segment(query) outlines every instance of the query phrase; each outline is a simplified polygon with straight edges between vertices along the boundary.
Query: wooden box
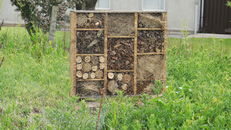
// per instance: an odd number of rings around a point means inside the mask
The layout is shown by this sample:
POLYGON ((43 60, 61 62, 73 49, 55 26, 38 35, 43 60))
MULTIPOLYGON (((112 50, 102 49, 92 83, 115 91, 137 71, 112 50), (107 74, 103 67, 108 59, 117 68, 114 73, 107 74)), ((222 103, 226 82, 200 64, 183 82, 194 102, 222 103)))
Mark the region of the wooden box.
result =
POLYGON ((122 91, 127 95, 138 95, 144 93, 156 95, 163 92, 166 79, 166 34, 167 12, 121 12, 89 11, 79 11, 77 12, 71 12, 71 72, 73 89, 72 90, 73 95, 78 95, 82 97, 96 97, 100 95, 106 95, 110 96, 117 95, 118 90, 122 91))

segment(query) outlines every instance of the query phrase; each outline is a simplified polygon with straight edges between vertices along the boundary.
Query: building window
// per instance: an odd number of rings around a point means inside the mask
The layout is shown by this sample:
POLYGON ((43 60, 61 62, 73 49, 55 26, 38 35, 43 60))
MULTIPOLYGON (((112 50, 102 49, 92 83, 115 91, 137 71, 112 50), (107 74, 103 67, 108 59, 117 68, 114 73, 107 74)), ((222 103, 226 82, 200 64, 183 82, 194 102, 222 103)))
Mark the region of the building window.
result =
POLYGON ((165 10, 165 0, 142 0, 142 10, 147 11, 160 11, 165 10))
POLYGON ((110 0, 97 0, 96 6, 96 10, 109 10, 110 8, 110 0))

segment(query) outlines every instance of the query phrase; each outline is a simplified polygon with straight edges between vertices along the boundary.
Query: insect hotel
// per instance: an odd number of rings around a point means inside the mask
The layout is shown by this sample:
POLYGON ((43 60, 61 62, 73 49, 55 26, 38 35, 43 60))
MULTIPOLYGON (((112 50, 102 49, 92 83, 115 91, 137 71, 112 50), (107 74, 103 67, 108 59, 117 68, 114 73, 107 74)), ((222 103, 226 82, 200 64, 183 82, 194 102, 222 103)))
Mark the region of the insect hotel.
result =
MULTIPOLYGON (((71 13, 71 72, 73 89, 72 90, 72 94, 82 97, 96 97, 102 95, 112 96, 117 95, 118 90, 122 91, 127 95, 138 95, 144 93, 153 95, 157 86, 156 81, 161 82, 162 86, 164 86, 166 79, 166 66, 165 62, 166 56, 166 12, 111 12, 99 11, 101 12, 93 11, 80 11, 71 13)), ((160 89, 162 91, 164 87, 160 89)))

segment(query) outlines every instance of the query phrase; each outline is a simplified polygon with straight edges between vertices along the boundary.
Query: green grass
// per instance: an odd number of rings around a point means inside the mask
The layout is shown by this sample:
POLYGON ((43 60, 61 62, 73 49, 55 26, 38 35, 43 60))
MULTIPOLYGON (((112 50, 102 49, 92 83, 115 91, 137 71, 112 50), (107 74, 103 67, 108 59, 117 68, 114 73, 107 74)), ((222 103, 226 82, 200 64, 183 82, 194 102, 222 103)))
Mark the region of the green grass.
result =
MULTIPOLYGON (((147 95, 142 95, 140 99, 120 96, 114 99, 105 99, 101 116, 100 125, 101 129, 124 129, 122 130, 139 129, 227 129, 231 128, 231 106, 230 102, 231 98, 231 39, 189 39, 169 39, 167 54, 167 72, 168 76, 167 89, 163 96, 154 99, 147 95), (142 101, 144 105, 137 105, 138 100, 142 101)), ((4 63, 0 70, 0 129, 84 129, 88 130, 95 129, 95 123, 98 115, 92 113, 86 106, 85 102, 77 102, 77 97, 70 97, 69 94, 71 87, 69 69, 69 56, 68 52, 63 50, 64 47, 66 50, 69 45, 69 33, 64 41, 62 32, 58 32, 56 42, 58 44, 57 49, 52 49, 50 43, 46 41, 47 37, 40 32, 38 38, 34 37, 35 44, 32 44, 25 30, 21 28, 4 28, 0 33, 0 43, 3 48, 0 51, 0 58, 5 57, 4 63)))

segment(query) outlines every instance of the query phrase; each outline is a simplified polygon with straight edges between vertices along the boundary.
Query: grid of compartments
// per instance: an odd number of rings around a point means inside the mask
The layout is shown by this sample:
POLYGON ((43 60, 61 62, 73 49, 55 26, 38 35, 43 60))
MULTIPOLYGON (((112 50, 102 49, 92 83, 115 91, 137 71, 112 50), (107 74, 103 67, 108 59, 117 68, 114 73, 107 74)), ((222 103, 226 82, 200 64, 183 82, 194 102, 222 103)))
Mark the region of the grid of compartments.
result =
POLYGON ((72 35, 71 54, 72 63, 71 64, 73 87, 72 93, 85 97, 99 96, 103 94, 112 96, 117 94, 118 90, 122 91, 127 95, 136 95, 144 93, 155 95, 158 91, 162 92, 166 79, 165 69, 166 67, 165 62, 166 54, 165 50, 166 46, 166 12, 100 12, 87 11, 83 12, 71 12, 71 31, 72 35))

